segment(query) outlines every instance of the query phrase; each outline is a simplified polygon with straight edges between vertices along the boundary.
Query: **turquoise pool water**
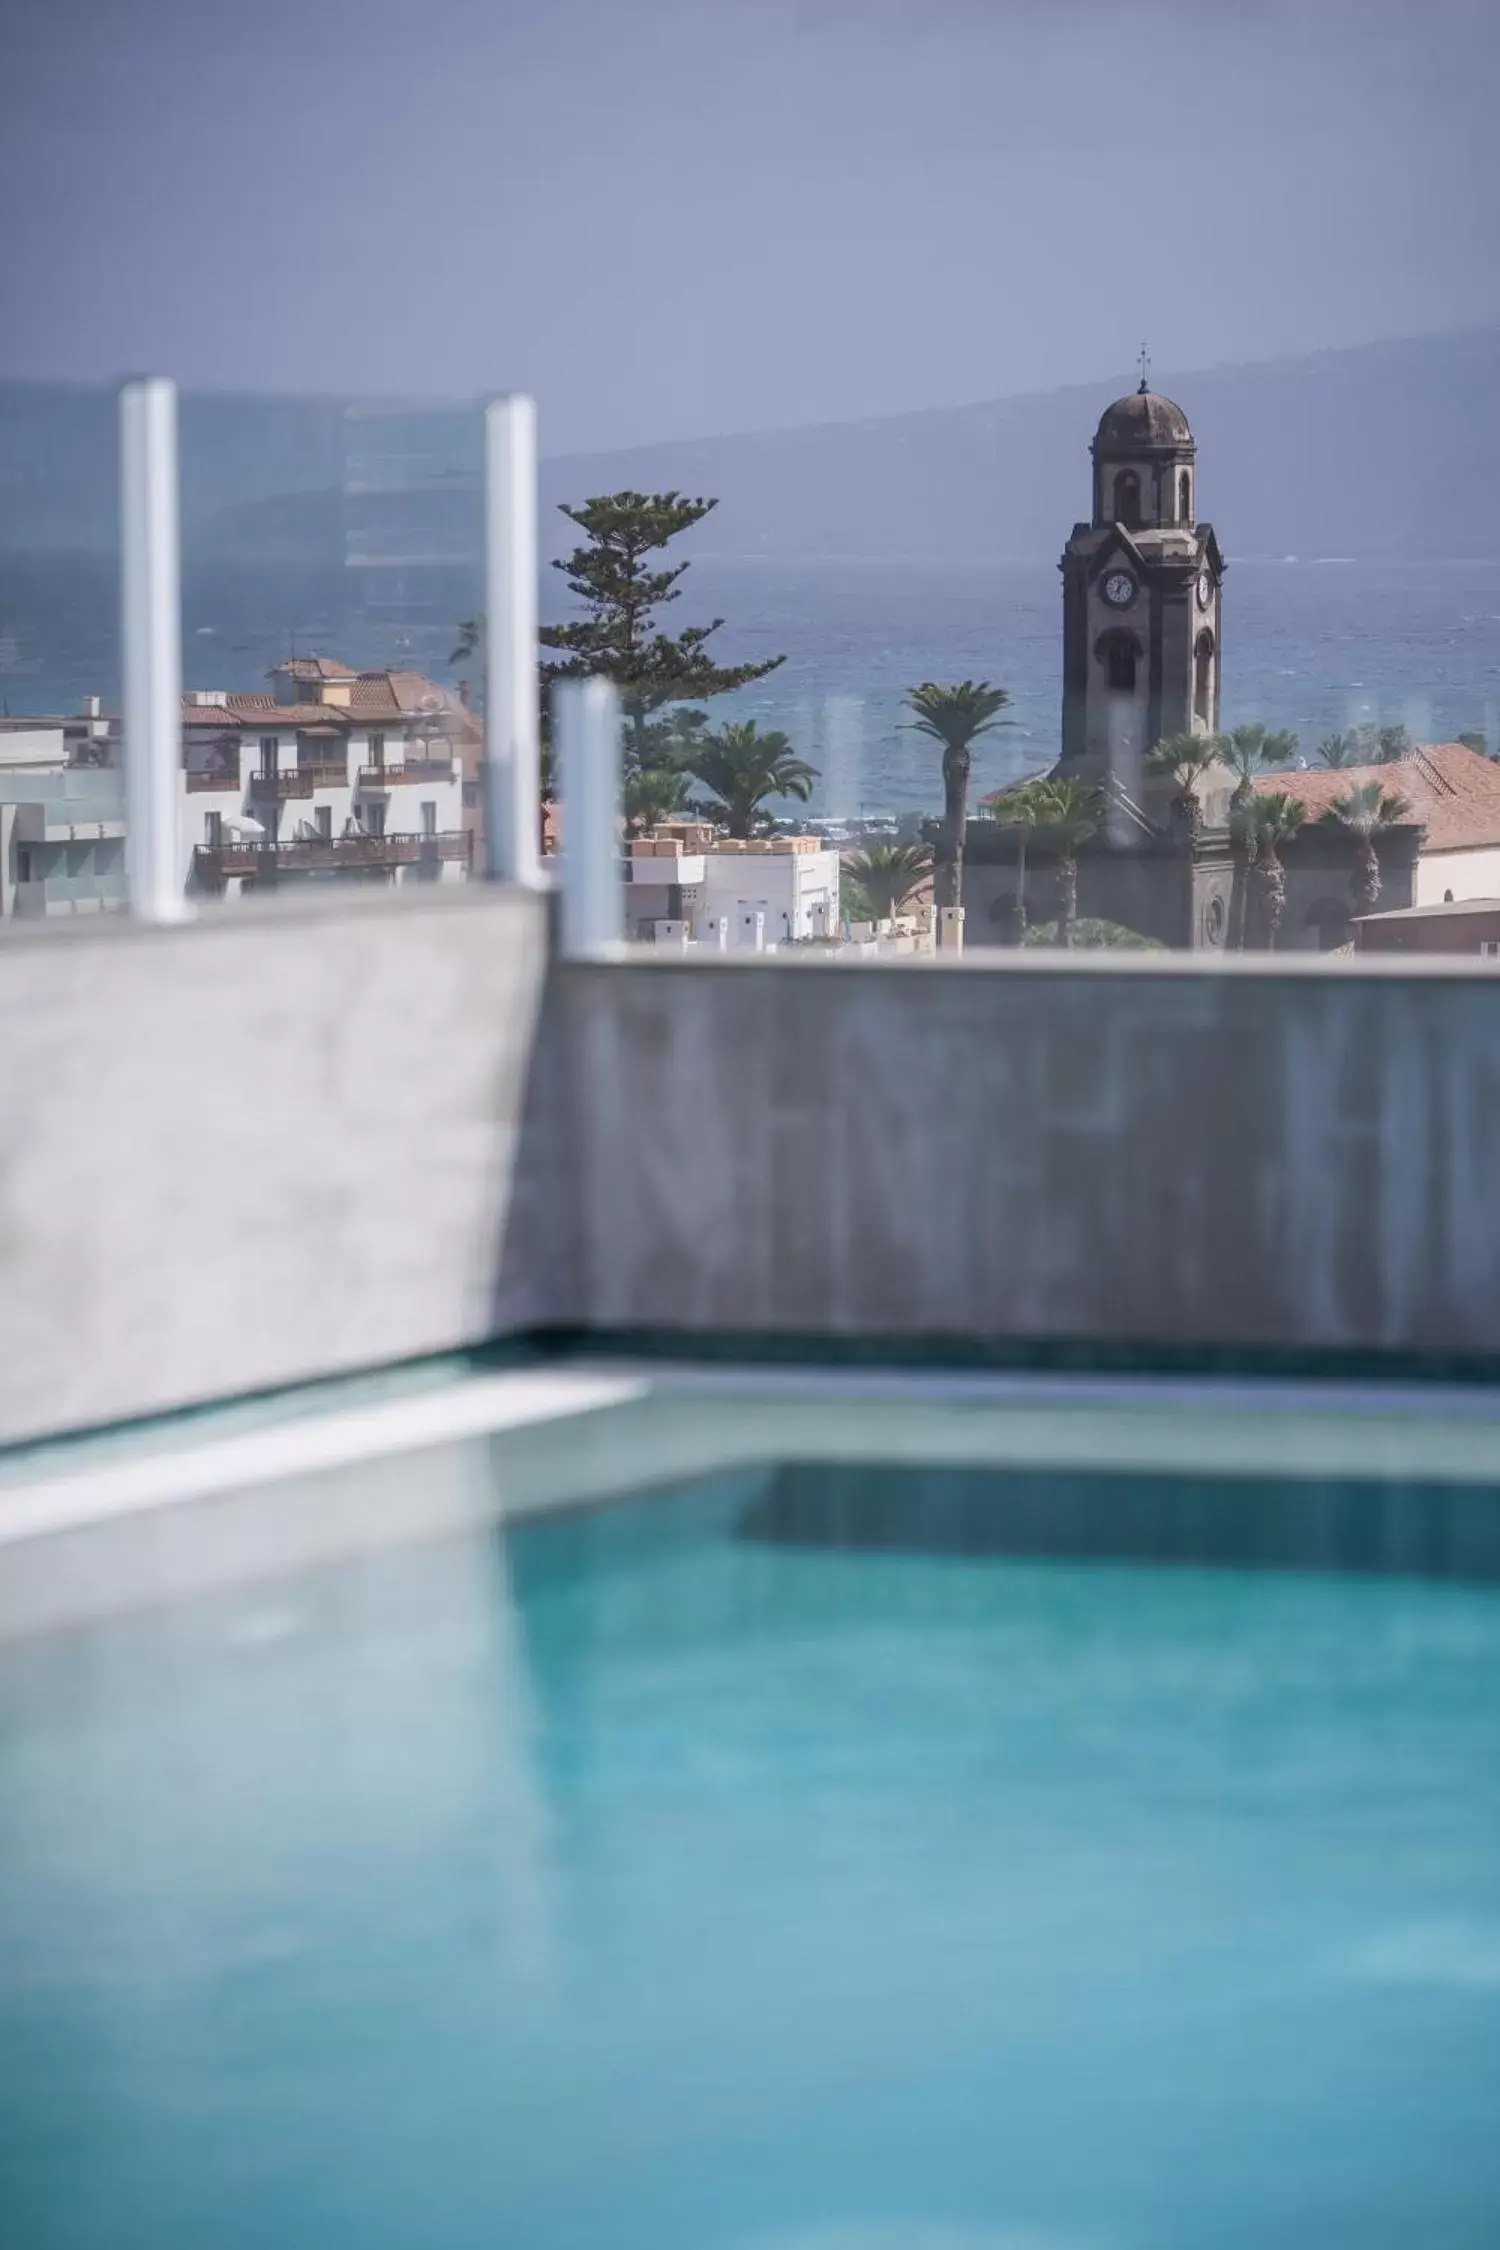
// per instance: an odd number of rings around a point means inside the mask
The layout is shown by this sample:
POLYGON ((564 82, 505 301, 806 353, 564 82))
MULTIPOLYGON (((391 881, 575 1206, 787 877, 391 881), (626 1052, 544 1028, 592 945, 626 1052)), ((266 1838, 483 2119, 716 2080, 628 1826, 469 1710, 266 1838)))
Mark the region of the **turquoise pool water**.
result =
POLYGON ((886 1481, 869 1546, 847 1469, 839 1484, 741 1478, 378 1560, 0 1651, 0 2242, 14 2250, 1072 2250, 1072 2246, 1494 2250, 1500 2218, 1500 1588, 1365 1572, 1254 1570, 977 1552, 983 1509, 901 1511, 886 1481))

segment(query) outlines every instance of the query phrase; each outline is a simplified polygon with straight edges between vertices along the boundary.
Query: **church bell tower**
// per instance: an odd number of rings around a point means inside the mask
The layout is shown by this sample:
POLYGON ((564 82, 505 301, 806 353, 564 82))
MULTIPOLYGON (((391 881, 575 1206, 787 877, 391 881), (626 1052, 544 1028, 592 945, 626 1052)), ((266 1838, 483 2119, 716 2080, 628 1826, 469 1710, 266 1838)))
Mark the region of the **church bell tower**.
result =
POLYGON ((1196 445, 1185 415, 1174 402, 1149 390, 1144 358, 1140 388, 1107 407, 1093 440, 1093 521, 1076 524, 1063 553, 1064 675, 1061 773, 1099 781, 1112 775, 1133 798, 1142 797, 1144 755, 1157 741, 1176 734, 1218 732, 1223 561, 1212 526, 1197 519, 1196 445))

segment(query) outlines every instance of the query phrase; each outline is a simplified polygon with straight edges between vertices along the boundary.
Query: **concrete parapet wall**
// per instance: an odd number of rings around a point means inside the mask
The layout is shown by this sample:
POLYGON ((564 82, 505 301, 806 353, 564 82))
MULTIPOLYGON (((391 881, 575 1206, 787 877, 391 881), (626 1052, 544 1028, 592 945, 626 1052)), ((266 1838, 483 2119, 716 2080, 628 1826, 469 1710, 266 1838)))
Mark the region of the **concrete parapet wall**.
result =
POLYGON ((343 894, 336 902, 206 911, 193 925, 155 930, 101 922, 6 939, 0 962, 0 1443, 451 1348, 506 1326, 534 1326, 551 1308, 529 1292, 546 1261, 521 1269, 502 1247, 526 1227, 514 1193, 546 947, 544 901, 475 889, 343 894))
POLYGON ((1017 962, 850 965, 658 962, 638 968, 570 967, 559 980, 573 1090, 570 1112, 576 1265, 584 1317, 604 1327, 743 1332, 1496 1354, 1500 1347, 1500 979, 1462 970, 1423 978, 1239 961, 1207 971, 1167 958, 1017 962))
POLYGON ((477 887, 218 911, 170 931, 87 924, 12 938, 0 951, 0 1443, 446 1350, 513 1332, 558 1329, 979 1342, 1500 1355, 1500 983, 1483 964, 1231 962, 1210 970, 1171 956, 997 956, 879 962, 649 953, 606 964, 547 965, 544 901, 477 887))

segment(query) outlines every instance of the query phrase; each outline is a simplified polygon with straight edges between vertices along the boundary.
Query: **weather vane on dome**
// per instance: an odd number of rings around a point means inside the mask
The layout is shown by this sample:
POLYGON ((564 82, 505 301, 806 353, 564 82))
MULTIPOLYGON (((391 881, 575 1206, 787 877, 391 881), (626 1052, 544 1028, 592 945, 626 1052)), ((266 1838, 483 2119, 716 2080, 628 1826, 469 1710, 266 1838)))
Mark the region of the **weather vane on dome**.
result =
POLYGON ((1139 352, 1140 380, 1138 388, 1139 395, 1147 395, 1149 391, 1150 357, 1147 345, 1144 341, 1139 352))

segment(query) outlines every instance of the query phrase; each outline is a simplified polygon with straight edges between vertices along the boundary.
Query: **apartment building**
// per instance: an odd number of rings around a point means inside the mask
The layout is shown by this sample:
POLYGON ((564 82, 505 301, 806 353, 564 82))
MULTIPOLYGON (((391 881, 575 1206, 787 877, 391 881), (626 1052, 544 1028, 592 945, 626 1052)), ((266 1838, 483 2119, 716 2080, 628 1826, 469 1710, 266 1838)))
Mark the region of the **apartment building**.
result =
MULTIPOLYGON (((268 692, 193 691, 184 697, 177 835, 183 890, 189 896, 224 897, 299 881, 337 878, 379 883, 461 880, 482 858, 481 725, 460 699, 415 671, 358 672, 328 657, 291 658, 273 671, 268 692)), ((0 724, 0 915, 47 916, 123 907, 126 808, 117 724, 92 696, 79 717, 35 717, 0 724)))
POLYGON ((194 692, 185 699, 183 717, 185 810, 181 825, 184 885, 190 893, 232 896, 247 888, 334 877, 377 882, 461 880, 482 847, 479 766, 483 738, 477 721, 458 699, 417 672, 360 672, 325 656, 291 658, 273 670, 269 693, 194 692))
POLYGON ((79 723, 56 716, 0 722, 0 918, 33 919, 95 913, 124 906, 125 897, 123 792, 119 773, 75 766, 73 734, 79 723))

